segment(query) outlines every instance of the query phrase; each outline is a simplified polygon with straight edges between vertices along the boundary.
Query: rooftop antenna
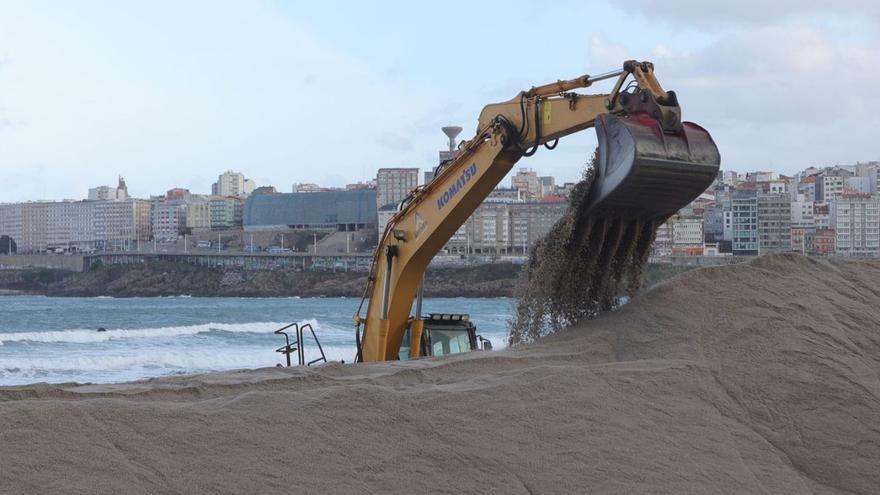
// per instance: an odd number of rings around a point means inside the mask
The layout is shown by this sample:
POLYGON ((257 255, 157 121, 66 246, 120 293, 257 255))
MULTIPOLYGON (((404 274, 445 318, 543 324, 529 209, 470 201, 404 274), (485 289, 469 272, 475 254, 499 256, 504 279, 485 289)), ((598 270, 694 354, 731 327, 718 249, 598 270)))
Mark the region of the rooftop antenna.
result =
POLYGON ((456 126, 447 126, 441 128, 446 135, 449 139, 448 144, 450 152, 454 152, 456 147, 456 141, 455 139, 460 132, 462 131, 462 127, 456 126))

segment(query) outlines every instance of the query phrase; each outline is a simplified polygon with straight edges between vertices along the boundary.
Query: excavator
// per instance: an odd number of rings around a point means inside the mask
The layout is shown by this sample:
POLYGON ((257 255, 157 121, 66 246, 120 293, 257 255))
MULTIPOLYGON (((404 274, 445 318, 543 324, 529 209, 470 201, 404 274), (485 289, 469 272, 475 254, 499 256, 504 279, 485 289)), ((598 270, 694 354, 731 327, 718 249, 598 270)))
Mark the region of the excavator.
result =
POLYGON ((487 105, 480 114, 475 137, 460 143, 455 157, 439 165, 432 180, 414 190, 401 203, 380 237, 373 259, 369 279, 355 316, 358 363, 394 360, 471 351, 491 346, 476 334, 476 327, 466 314, 421 314, 424 273, 433 258, 521 158, 534 155, 541 146, 554 149, 560 138, 593 126, 598 138, 598 163, 585 208, 612 212, 648 222, 669 217, 704 191, 716 177, 720 166, 720 152, 707 131, 694 123, 683 122, 676 93, 663 90, 655 77, 652 62, 625 61, 622 68, 597 75, 586 75, 531 88, 504 102, 487 105), (574 91, 601 81, 615 79, 613 89, 607 94, 582 94, 574 91), (360 316, 366 303, 366 316, 360 316))

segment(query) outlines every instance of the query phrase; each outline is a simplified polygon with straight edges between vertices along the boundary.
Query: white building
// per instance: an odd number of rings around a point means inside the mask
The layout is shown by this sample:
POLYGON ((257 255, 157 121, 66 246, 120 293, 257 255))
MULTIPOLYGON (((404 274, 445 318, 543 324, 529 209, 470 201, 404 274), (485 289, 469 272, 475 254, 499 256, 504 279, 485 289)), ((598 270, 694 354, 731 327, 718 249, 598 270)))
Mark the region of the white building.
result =
POLYGON ((543 197, 541 180, 533 170, 526 168, 520 168, 518 172, 511 179, 512 188, 519 190, 522 198, 528 200, 534 200, 543 197))
POLYGON ((118 250, 131 250, 138 246, 139 242, 150 239, 152 231, 150 214, 151 206, 148 201, 139 199, 128 199, 126 200, 99 202, 93 203, 94 209, 93 213, 95 246, 99 249, 118 250))
POLYGON ((474 213, 473 217, 475 241, 472 245, 478 252, 500 254, 508 252, 511 245, 510 227, 511 211, 510 204, 498 202, 484 202, 474 213))
POLYGON ((740 178, 738 172, 729 170, 722 171, 722 184, 727 186, 734 187, 740 182, 740 178))
POLYGON ((746 174, 746 180, 749 182, 766 182, 775 181, 779 180, 779 176, 777 172, 769 171, 757 171, 755 172, 750 172, 746 174))
POLYGON ((128 193, 127 186, 123 177, 119 175, 117 187, 105 186, 100 186, 88 189, 88 199, 94 201, 121 200, 128 199, 128 193))
MULTIPOLYGON (((84 201, 65 201, 59 202, 46 203, 46 248, 56 250, 77 250, 81 251, 91 249, 96 239, 96 223, 95 212, 99 203, 84 201)), ((109 202, 102 202, 99 204, 109 204, 109 202)), ((112 201, 117 204, 120 201, 112 201)))
POLYGON ((699 216, 690 216, 676 215, 667 222, 671 228, 672 245, 671 247, 673 255, 702 255, 705 247, 703 218, 699 216))
POLYGON ((153 202, 152 207, 151 216, 152 234, 155 239, 164 240, 168 240, 177 239, 186 226, 186 217, 187 207, 186 203, 177 200, 173 201, 168 201, 158 200, 153 202))
POLYGON ((814 205, 816 204, 805 194, 800 193, 795 195, 791 203, 791 226, 794 228, 815 228, 814 205))
POLYGON ((376 180, 376 194, 377 208, 381 208, 389 204, 397 205, 405 198, 418 186, 419 172, 419 168, 379 168, 376 180))
POLYGON ((515 202, 510 205, 511 211, 511 243, 515 252, 522 252, 525 245, 525 251, 547 235, 553 226, 563 215, 567 207, 567 203, 563 201, 545 201, 536 202, 532 201, 515 202))
POLYGON ((767 182, 767 192, 775 194, 784 193, 787 191, 787 184, 785 181, 777 180, 767 182))
POLYGON ((230 170, 220 175, 217 182, 212 185, 212 195, 234 197, 241 197, 250 195, 256 187, 255 182, 249 179, 246 179, 243 173, 235 172, 230 170))
POLYGON ((391 219, 398 211, 397 205, 390 203, 377 209, 377 226, 378 232, 380 236, 383 234, 388 223, 391 219))
POLYGON ((835 167, 827 169, 816 177, 816 202, 832 202, 844 193, 847 178, 852 177, 854 173, 843 167, 835 167))
POLYGON ((325 189, 316 184, 312 183, 294 183, 292 186, 292 192, 294 193, 315 192, 319 192, 325 189))
POLYGON ((833 227, 836 234, 836 253, 845 256, 875 256, 880 254, 880 199, 874 195, 852 195, 848 194, 840 197, 832 206, 833 227))
POLYGON ((16 245, 20 246, 22 237, 22 205, 19 203, 12 203, 8 204, 0 204, 0 236, 7 235, 15 241, 16 245))
POLYGON ((38 202, 21 203, 14 205, 0 205, 0 235, 7 233, 16 241, 18 252, 25 253, 83 251, 95 249, 132 249, 139 240, 145 240, 150 238, 149 202, 130 198, 123 200, 38 202))
POLYGON ((527 253, 534 244, 546 235, 563 214, 567 206, 566 202, 534 201, 526 202, 491 196, 478 207, 474 213, 453 235, 444 247, 446 252, 460 254, 490 254, 527 253))

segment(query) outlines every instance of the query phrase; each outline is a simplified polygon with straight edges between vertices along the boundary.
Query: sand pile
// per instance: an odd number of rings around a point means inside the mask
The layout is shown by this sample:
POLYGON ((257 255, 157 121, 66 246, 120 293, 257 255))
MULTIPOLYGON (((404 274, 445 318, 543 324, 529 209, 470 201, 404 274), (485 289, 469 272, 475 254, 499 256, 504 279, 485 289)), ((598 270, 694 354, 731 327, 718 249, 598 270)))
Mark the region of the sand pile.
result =
POLYGON ((749 264, 693 270, 647 291, 624 307, 532 345, 506 351, 378 365, 337 365, 311 370, 274 369, 166 379, 114 386, 35 386, 0 390, 0 493, 635 493, 877 493, 880 477, 880 265, 861 261, 836 265, 793 256, 773 256, 749 264))
POLYGON ((651 219, 635 217, 625 210, 596 208, 588 211, 590 193, 598 163, 598 152, 594 152, 583 178, 574 188, 570 195, 568 208, 547 234, 531 249, 529 261, 520 279, 516 296, 518 301, 516 312, 509 325, 509 339, 511 344, 530 342, 564 328, 578 324, 614 307, 619 296, 634 294, 640 288, 641 274, 647 262, 656 231, 666 218, 651 219))

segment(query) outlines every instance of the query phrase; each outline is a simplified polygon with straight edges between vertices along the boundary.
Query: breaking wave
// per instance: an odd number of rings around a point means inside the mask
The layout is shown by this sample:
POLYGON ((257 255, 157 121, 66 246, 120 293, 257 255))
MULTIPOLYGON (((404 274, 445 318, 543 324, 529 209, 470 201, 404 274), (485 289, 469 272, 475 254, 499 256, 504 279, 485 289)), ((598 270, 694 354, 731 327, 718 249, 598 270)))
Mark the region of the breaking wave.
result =
MULTIPOLYGON (((185 374, 266 367, 273 367, 284 362, 283 356, 274 352, 272 348, 245 348, 238 347, 230 349, 178 349, 161 352, 154 350, 144 353, 136 353, 125 355, 71 355, 4 358, 0 364, 0 381, 5 385, 18 385, 41 381, 53 383, 72 381, 85 381, 95 383, 119 382, 175 374, 185 374)), ((354 355, 353 346, 324 345, 324 351, 329 361, 351 361, 354 355)), ((307 361, 318 357, 317 349, 310 347, 306 349, 307 361)))
MULTIPOLYGON (((204 334, 215 332, 269 334, 288 324, 281 322, 250 322, 237 324, 221 323, 209 323, 194 325, 136 329, 109 329, 100 332, 94 329, 76 329, 49 331, 35 331, 0 333, 0 344, 21 342, 56 343, 86 343, 105 342, 110 340, 164 338, 179 336, 204 334)), ((323 330, 321 325, 315 318, 299 321, 300 325, 309 323, 316 331, 323 330)), ((330 327, 324 330, 340 330, 330 327)))

